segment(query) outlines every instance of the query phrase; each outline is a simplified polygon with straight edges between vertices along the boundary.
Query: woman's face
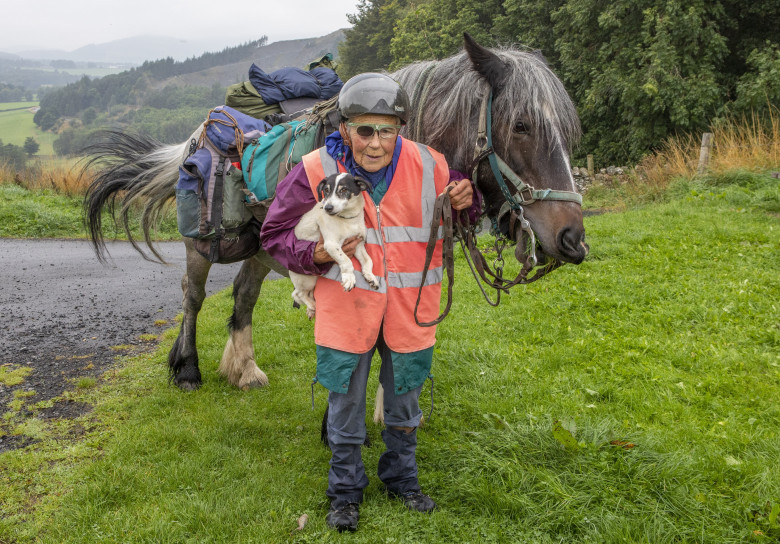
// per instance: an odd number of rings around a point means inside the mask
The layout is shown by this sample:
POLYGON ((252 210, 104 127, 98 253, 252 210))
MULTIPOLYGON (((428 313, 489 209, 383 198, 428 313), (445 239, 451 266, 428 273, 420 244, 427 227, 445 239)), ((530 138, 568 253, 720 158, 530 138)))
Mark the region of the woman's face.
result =
POLYGON ((370 114, 365 114, 350 119, 341 125, 343 140, 351 147, 356 163, 367 172, 377 172, 391 163, 396 143, 397 136, 399 129, 392 128, 400 125, 400 119, 394 116, 370 114), (375 129, 369 138, 358 134, 368 132, 367 128, 353 125, 383 125, 381 131, 391 136, 383 139, 375 129))

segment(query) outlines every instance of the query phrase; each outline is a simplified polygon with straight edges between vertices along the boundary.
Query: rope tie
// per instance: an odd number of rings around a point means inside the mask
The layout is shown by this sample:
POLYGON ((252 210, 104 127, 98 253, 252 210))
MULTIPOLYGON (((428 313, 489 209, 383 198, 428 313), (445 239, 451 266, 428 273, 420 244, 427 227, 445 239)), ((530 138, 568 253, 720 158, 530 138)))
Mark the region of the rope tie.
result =
POLYGON ((244 147, 244 133, 239 127, 237 120, 232 115, 226 111, 215 108, 210 111, 205 122, 203 124, 203 128, 198 141, 198 147, 203 147, 206 137, 206 127, 211 124, 220 124, 233 129, 237 152, 240 157, 243 153, 244 147), (230 122, 217 118, 211 118, 211 114, 215 112, 220 113, 228 118, 230 122))

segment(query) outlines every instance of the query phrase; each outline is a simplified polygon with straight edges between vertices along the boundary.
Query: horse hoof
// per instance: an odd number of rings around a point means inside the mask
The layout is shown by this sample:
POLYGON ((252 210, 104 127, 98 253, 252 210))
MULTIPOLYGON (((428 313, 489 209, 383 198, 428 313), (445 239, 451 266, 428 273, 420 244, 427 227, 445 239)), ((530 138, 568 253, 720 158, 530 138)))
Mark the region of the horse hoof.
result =
POLYGON ((176 385, 180 390, 188 392, 196 391, 200 388, 201 384, 200 382, 195 382, 187 380, 174 380, 174 385, 176 385))
POLYGON ((256 367, 244 373, 239 383, 239 388, 244 391, 247 391, 253 388, 259 388, 267 386, 269 382, 267 375, 263 371, 256 367))

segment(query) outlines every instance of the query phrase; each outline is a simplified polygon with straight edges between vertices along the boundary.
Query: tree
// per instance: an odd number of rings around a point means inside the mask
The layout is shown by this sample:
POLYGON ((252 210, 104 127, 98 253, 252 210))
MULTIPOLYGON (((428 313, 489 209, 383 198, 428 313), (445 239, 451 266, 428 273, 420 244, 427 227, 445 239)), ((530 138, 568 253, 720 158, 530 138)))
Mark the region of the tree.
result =
POLYGON ((84 125, 89 125, 93 123, 97 119, 98 115, 97 111, 94 107, 90 107, 82 112, 81 116, 81 120, 84 125))
POLYGON ((11 144, 5 144, 4 146, 0 139, 0 164, 6 164, 18 171, 22 170, 26 165, 27 158, 25 152, 21 147, 11 144))
POLYGON ((357 7, 359 13, 346 15, 353 27, 345 31, 346 39, 339 45, 339 75, 345 81, 349 78, 359 73, 387 69, 393 60, 391 49, 391 44, 395 31, 395 25, 407 8, 408 0, 361 0, 357 7))
POLYGON ((34 155, 40 148, 39 143, 32 137, 27 137, 24 142, 23 147, 24 151, 30 156, 34 155))
POLYGON ((500 41, 492 31, 494 21, 504 13, 503 0, 484 0, 479 2, 472 0, 431 0, 409 8, 397 23, 391 45, 393 60, 390 67, 396 69, 417 60, 440 59, 458 52, 463 46, 463 33, 467 32, 479 42, 487 46, 497 45, 500 41))
POLYGON ((774 44, 767 41, 763 48, 753 50, 747 57, 747 70, 740 77, 737 83, 736 94, 736 99, 732 105, 731 112, 746 115, 752 112, 760 114, 767 113, 772 106, 780 107, 780 45, 774 44))
POLYGON ((496 16, 492 31, 502 42, 520 44, 540 50, 547 60, 553 66, 559 66, 559 60, 556 45, 556 35, 551 17, 559 9, 565 4, 566 0, 505 0, 503 4, 504 14, 496 16))

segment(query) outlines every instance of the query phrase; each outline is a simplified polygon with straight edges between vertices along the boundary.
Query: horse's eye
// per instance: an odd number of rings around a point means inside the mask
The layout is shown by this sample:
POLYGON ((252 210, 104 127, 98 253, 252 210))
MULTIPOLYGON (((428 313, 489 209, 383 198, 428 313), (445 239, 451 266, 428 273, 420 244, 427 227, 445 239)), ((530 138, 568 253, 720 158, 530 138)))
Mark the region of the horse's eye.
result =
POLYGON ((513 132, 517 134, 527 134, 528 130, 526 126, 522 121, 518 121, 514 126, 513 128, 513 132))

